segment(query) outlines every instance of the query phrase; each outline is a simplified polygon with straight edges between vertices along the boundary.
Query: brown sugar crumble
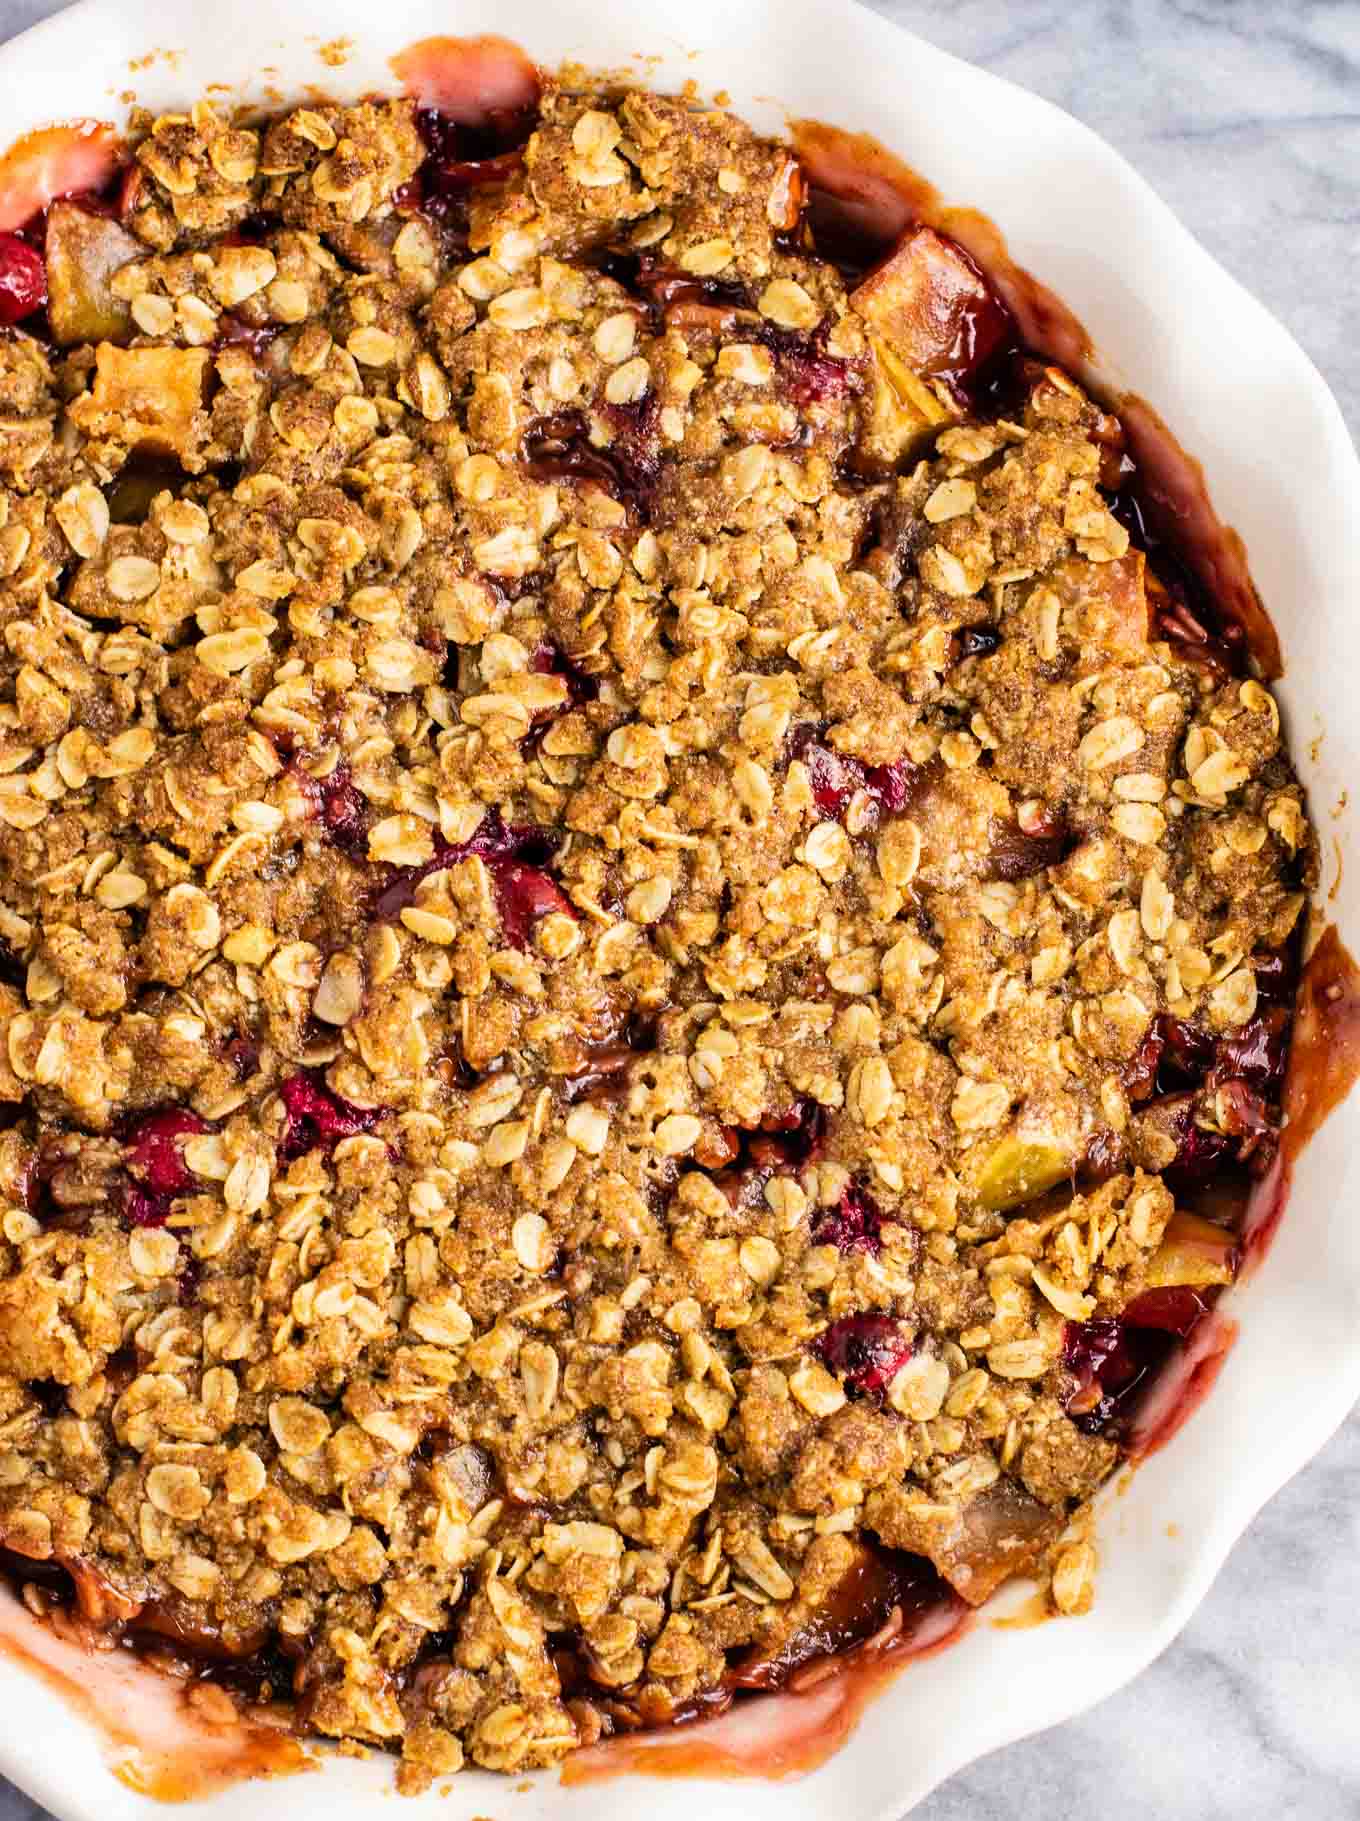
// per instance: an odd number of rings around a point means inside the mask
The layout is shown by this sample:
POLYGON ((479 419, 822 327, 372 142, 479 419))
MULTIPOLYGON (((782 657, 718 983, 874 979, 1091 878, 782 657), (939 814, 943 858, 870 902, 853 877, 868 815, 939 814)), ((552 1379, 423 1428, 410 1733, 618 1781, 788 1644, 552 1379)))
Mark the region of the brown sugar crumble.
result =
POLYGON ((1006 313, 962 250, 924 225, 872 258, 825 257, 796 159, 728 114, 642 90, 572 93, 548 81, 533 113, 470 129, 402 100, 309 105, 248 127, 208 106, 138 122, 115 192, 57 202, 33 229, 0 240, 0 681, 0 1540, 22 1595, 338 1741, 401 1751, 400 1786, 419 1791, 469 1763, 517 1774, 619 1730, 705 1713, 886 1627, 926 1597, 979 1603, 1014 1572, 1042 1573, 1057 1612, 1087 1610, 1096 1566, 1087 1501, 1128 1451, 1140 1398, 1234 1276, 1245 1189, 1273 1154, 1314 841, 1272 696, 1170 551, 1146 535, 1117 417, 1016 346, 1006 313))

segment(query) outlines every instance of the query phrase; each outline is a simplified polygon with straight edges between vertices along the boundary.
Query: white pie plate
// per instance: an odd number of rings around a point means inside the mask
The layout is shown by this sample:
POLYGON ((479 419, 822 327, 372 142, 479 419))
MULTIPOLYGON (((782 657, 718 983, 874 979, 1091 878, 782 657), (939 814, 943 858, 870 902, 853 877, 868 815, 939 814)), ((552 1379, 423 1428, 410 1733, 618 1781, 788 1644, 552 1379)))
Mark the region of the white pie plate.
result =
MULTIPOLYGON (((1016 260, 1050 284, 1094 335, 1101 371, 1148 397, 1205 466, 1219 513, 1242 532, 1287 657, 1283 696, 1294 748, 1340 882, 1328 909, 1344 933, 1360 931, 1360 861, 1343 864, 1351 839, 1348 820, 1328 813, 1359 776, 1360 468, 1337 407, 1315 369, 1280 325, 1212 260, 1125 162, 1091 132, 1044 101, 942 53, 846 0, 542 0, 195 0, 84 0, 0 49, 0 147, 33 125, 80 116, 121 119, 123 91, 157 109, 186 103, 215 83, 250 99, 302 93, 308 84, 342 95, 394 87, 386 58, 430 33, 500 31, 549 66, 569 56, 599 67, 636 64, 658 88, 693 80, 769 130, 802 115, 869 132, 933 180, 948 201, 976 205, 1002 226, 1016 260), (320 44, 352 38, 352 57, 338 70, 319 61, 320 44)), ((472 1773, 420 1801, 447 1821, 514 1814, 527 1821, 632 1821, 641 1802, 654 1821, 689 1821, 700 1803, 762 1821, 887 1821, 978 1755, 1075 1714, 1121 1687, 1181 1630, 1254 1513, 1322 1446, 1360 1393, 1360 1224, 1353 1215, 1360 1102, 1333 1115, 1299 1162, 1289 1214, 1263 1266, 1230 1299, 1242 1332, 1207 1406, 1103 1508, 1098 1602, 1086 1619, 999 1631, 984 1617, 959 1644, 905 1671, 871 1707, 843 1750, 797 1782, 613 1781, 564 1790, 553 1773, 518 1787, 472 1773)), ((62 1698, 7 1659, 0 1661, 0 1770, 66 1821, 146 1821, 148 1800, 109 1776, 102 1739, 62 1698)), ((275 1785, 242 1782, 197 1805, 215 1821, 251 1821, 283 1800, 300 1821, 356 1821, 390 1784, 391 1763, 380 1756, 275 1785)))

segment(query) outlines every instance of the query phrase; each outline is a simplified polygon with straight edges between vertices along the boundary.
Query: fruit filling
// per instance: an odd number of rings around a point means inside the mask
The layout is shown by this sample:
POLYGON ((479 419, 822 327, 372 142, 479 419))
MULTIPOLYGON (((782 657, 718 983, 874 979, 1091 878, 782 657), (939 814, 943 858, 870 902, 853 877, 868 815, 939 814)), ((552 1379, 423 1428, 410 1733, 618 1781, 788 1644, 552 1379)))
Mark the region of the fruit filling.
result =
POLYGON ((1056 1614, 1093 1600, 1092 1497, 1137 1447, 1148 1396, 1198 1344, 1240 1265, 1244 1205, 1275 1169, 1316 842, 1270 689, 1245 630, 1144 512, 1149 494, 1118 415, 1036 354, 970 254, 924 217, 886 242, 855 234, 788 147, 689 97, 543 75, 497 39, 421 46, 405 64, 416 98, 307 101, 252 124, 208 102, 131 123, 122 169, 88 136, 69 185, 44 151, 0 235, 0 1539, 24 1601, 246 1705, 275 1702, 311 1737, 398 1754, 404 1791, 436 1786, 466 1763, 518 1776, 608 1737, 810 1687, 844 1652, 905 1652, 924 1617, 950 1622, 1017 1573, 1038 1577, 1056 1614))

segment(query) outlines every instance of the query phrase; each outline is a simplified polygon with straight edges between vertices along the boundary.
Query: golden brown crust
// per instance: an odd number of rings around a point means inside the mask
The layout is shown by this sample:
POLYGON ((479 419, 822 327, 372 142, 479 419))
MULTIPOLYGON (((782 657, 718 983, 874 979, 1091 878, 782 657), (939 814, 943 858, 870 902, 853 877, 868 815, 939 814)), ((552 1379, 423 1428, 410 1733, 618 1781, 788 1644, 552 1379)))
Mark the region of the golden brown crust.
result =
MULTIPOLYGON (((111 280, 134 338, 50 356, 21 334, 0 340, 0 936, 13 966, 0 993, 0 1386, 0 1528, 12 1551, 98 1573, 161 1639, 255 1661, 267 1638, 296 1662, 299 1717, 328 1736, 406 1747, 405 1788, 474 1762, 518 1772, 597 1734, 606 1691, 659 1718, 716 1686, 733 1651, 781 1642, 846 1574, 858 1531, 928 1556, 973 1599, 1051 1544, 1117 1457, 1066 1415, 1065 1324, 1118 1311, 1143 1288, 1172 1213, 1166 1109, 1142 1111, 1128 1072, 1161 1013, 1231 1035, 1257 1012, 1252 956, 1287 942, 1308 882, 1313 842, 1270 694, 1158 636, 1143 563, 1099 486, 1110 421, 1055 372, 1000 422, 977 422, 938 379, 901 380, 891 324, 786 233, 796 214, 789 154, 728 116, 652 95, 549 95, 520 171, 472 203, 468 247, 401 201, 423 155, 408 103, 304 107, 257 134, 204 108, 148 125, 132 229, 149 252, 111 280), (628 290, 603 249, 652 260, 672 289, 628 290), (1077 1169, 1099 1139, 1111 1176, 1012 1210, 1077 1169), (563 1634, 587 1684, 563 1684, 563 1634)), ((1072 1532, 1053 1596, 1063 1611, 1089 1604, 1090 1546, 1072 1532)))

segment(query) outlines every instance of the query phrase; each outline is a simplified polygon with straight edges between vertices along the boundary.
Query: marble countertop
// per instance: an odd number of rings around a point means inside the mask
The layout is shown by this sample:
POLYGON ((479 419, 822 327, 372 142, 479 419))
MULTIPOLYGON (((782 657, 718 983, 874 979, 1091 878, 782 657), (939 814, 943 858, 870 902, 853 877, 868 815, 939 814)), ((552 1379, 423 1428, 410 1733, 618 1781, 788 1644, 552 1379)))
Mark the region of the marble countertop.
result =
MULTIPOLYGON (((952 0, 875 0, 878 8, 945 48, 1031 87, 1083 119, 1126 154, 1212 252, 1289 326, 1327 378, 1355 433, 1360 422, 1360 0, 952 0)), ((1360 1608, 1360 1418, 1358 1412, 1312 1464, 1260 1514, 1182 1637, 1130 1687, 1083 1717, 996 1754, 955 1777, 915 1811, 915 1821, 1230 1821, 1356 1821, 1360 1814, 1360 1731, 1353 1725, 1360 1654, 1354 1616, 1360 1608)), ((56 9, 48 0, 0 0, 0 39, 56 9)), ((0 1821, 41 1821, 42 1812, 0 1781, 0 1821)))

